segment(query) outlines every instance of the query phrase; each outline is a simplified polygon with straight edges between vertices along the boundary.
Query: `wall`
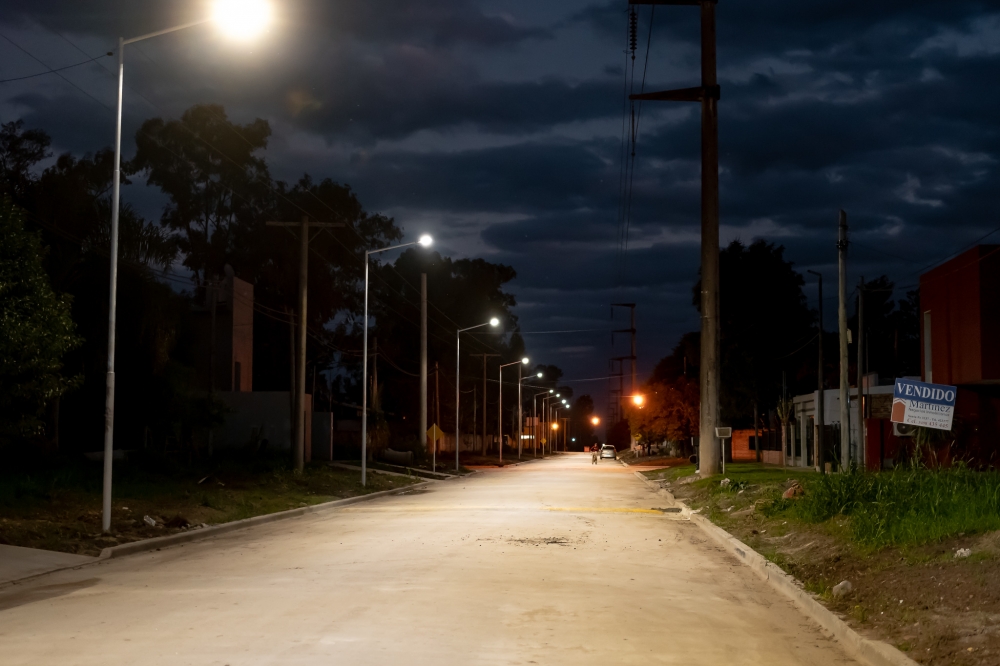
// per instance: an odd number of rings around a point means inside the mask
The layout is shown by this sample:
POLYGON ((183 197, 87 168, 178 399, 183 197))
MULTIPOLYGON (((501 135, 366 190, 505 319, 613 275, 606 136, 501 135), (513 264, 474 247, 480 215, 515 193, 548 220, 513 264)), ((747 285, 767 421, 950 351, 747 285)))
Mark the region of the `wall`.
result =
MULTIPOLYGON (((289 392, 217 392, 216 396, 226 404, 230 411, 225 417, 225 424, 215 431, 215 446, 219 448, 241 448, 250 445, 254 437, 267 440, 266 449, 272 451, 291 451, 290 417, 291 409, 289 392)), ((306 462, 311 461, 312 439, 312 419, 306 418, 305 455, 306 462)), ((307 413, 311 412, 311 395, 305 394, 305 409, 307 413)))

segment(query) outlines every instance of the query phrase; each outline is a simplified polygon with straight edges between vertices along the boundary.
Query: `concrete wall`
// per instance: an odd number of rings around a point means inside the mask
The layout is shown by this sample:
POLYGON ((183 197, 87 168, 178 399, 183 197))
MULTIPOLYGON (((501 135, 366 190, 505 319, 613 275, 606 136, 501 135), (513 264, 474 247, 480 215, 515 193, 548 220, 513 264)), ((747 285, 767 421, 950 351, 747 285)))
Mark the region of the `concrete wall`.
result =
MULTIPOLYGON (((267 450, 291 451, 290 396, 288 392, 219 392, 215 395, 226 404, 230 411, 225 418, 225 424, 215 431, 215 446, 219 448, 242 448, 250 445, 254 438, 267 440, 267 450)), ((305 447, 307 461, 311 460, 312 428, 311 419, 306 419, 305 447)), ((307 414, 311 411, 311 395, 307 394, 305 398, 305 407, 307 414)))

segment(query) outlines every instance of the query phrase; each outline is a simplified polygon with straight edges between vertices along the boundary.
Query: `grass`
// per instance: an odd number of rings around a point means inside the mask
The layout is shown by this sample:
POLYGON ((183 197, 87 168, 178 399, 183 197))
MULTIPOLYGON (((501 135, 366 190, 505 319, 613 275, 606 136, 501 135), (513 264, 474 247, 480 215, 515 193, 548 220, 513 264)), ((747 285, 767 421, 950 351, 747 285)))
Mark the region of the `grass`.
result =
POLYGON ((161 526, 175 517, 192 524, 218 524, 408 485, 423 479, 371 473, 366 486, 361 486, 358 473, 319 464, 307 466, 303 474, 292 473, 283 457, 250 459, 222 458, 185 467, 163 458, 149 458, 117 464, 115 468, 112 519, 113 539, 100 534, 101 498, 101 465, 69 464, 39 468, 0 471, 0 543, 96 555, 105 546, 166 534, 180 529, 161 526), (159 524, 153 529, 141 520, 148 514, 159 524))
MULTIPOLYGON (((695 503, 706 507, 713 520, 724 522, 730 505, 735 510, 749 505, 749 501, 740 502, 740 490, 753 489, 757 511, 768 517, 813 524, 827 524, 836 529, 843 523, 851 540, 859 546, 870 549, 928 544, 951 536, 1000 530, 1000 472, 981 472, 962 467, 946 469, 903 468, 879 473, 858 472, 822 476, 808 469, 768 467, 752 464, 727 464, 726 476, 732 481, 728 487, 720 486, 720 477, 695 481, 692 485, 703 496, 695 503), (806 495, 797 499, 782 499, 781 494, 793 478, 803 486, 806 495)), ((692 465, 664 471, 645 472, 648 478, 664 478, 672 482, 694 472, 692 465)))

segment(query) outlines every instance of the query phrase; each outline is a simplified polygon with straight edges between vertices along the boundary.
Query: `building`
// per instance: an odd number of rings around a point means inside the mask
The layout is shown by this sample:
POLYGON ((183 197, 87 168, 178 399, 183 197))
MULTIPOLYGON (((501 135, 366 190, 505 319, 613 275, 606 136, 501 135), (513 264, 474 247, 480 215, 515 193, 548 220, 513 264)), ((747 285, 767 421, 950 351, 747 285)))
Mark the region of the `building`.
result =
POLYGON ((948 457, 958 456, 974 464, 995 464, 1000 428, 1000 245, 980 245, 959 255, 920 276, 921 369, 923 381, 958 386, 955 415, 956 450, 947 452, 948 457))

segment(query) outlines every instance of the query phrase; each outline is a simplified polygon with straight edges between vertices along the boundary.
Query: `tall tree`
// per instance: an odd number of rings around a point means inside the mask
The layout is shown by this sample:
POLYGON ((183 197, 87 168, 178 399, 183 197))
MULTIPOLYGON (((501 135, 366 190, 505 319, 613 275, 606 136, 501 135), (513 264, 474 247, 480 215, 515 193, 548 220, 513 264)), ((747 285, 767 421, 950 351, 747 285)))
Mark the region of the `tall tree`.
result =
POLYGON ((25 130, 23 120, 17 120, 0 125, 0 195, 8 195, 15 205, 24 206, 30 198, 32 187, 36 179, 31 169, 38 163, 49 156, 48 149, 51 143, 50 137, 43 131, 35 129, 25 130))
POLYGON ((67 352, 80 344, 70 313, 69 299, 54 292, 42 265, 43 250, 37 236, 25 230, 23 214, 6 196, 0 201, 0 439, 40 434, 42 427, 42 416, 46 405, 66 391, 74 382, 62 375, 63 358, 67 352))
POLYGON ((260 118, 244 125, 231 122, 222 106, 205 104, 191 107, 177 120, 150 119, 143 123, 136 135, 137 152, 129 167, 133 171, 145 173, 148 185, 157 186, 171 198, 163 214, 162 224, 178 232, 185 265, 193 271, 200 286, 209 277, 221 273, 235 251, 239 228, 259 226, 273 210, 272 202, 273 190, 267 163, 259 153, 265 149, 271 133, 270 125, 260 118))
MULTIPOLYGON (((815 337, 814 314, 808 307, 802 288, 805 280, 784 257, 784 248, 759 239, 748 246, 736 240, 720 252, 720 304, 722 381, 720 403, 723 419, 737 425, 751 421, 754 403, 771 405, 781 393, 783 371, 790 391, 810 390, 815 377, 815 370, 807 353, 811 339, 815 337)), ((700 280, 693 289, 693 303, 700 310, 700 280)))

